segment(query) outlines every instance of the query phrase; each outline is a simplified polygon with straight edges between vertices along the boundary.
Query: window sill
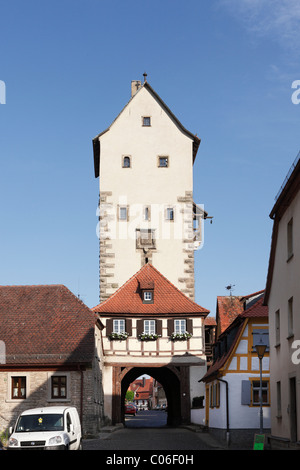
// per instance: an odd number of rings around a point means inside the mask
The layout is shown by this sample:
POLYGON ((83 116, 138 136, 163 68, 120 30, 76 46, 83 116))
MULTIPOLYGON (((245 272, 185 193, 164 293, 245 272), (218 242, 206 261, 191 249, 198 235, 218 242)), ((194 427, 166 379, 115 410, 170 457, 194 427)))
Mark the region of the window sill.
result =
POLYGON ((69 398, 50 398, 46 401, 49 403, 53 403, 62 402, 64 403, 69 402, 72 400, 69 398))

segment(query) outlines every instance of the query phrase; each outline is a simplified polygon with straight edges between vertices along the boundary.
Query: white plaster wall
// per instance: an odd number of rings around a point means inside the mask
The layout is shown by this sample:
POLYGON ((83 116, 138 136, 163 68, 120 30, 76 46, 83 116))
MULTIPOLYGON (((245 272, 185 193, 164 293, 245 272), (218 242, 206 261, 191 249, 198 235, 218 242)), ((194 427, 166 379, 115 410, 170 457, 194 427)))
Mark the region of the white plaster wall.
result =
MULTIPOLYGON (((229 383, 229 425, 230 429, 252 429, 259 428, 260 424, 260 420, 259 416, 260 408, 241 404, 241 384, 242 380, 247 380, 253 375, 236 373, 234 374, 228 374, 223 378, 229 383)), ((226 387, 225 383, 220 383, 220 408, 211 408, 209 411, 209 427, 222 429, 226 429, 226 387)), ((270 407, 263 407, 264 425, 265 428, 270 428, 270 407)), ((269 377, 268 373, 265 377, 269 377)))
POLYGON ((278 234, 272 284, 268 303, 269 311, 270 335, 270 359, 271 381, 272 411, 272 435, 290 439, 289 390, 289 381, 291 377, 296 377, 297 387, 297 407, 298 437, 300 433, 300 364, 293 363, 292 356, 297 349, 293 347, 294 341, 300 341, 300 291, 299 287, 300 271, 300 192, 296 196, 280 220, 278 234), (293 218, 293 256, 288 262, 287 257, 287 225, 291 218, 293 218), (288 300, 293 296, 293 309, 294 313, 293 324, 293 329, 294 333, 293 337, 289 337, 288 326, 288 300), (276 346, 276 338, 275 313, 278 309, 280 312, 280 346, 276 346), (281 408, 282 414, 280 418, 277 417, 277 382, 281 382, 281 408))
POLYGON ((147 222, 141 223, 138 211, 146 205, 151 205, 151 220, 148 227, 156 230, 157 240, 157 250, 153 255, 152 264, 180 289, 178 278, 186 277, 184 271, 186 267, 182 253, 183 247, 182 239, 187 237, 183 233, 188 223, 192 229, 192 215, 191 210, 187 221, 185 216, 184 230, 182 226, 183 220, 181 212, 186 207, 184 203, 178 203, 178 196, 184 197, 187 191, 193 191, 193 169, 192 152, 193 140, 182 132, 150 94, 146 88, 142 88, 129 103, 118 117, 109 130, 100 137, 101 152, 100 163, 100 191, 108 191, 113 193, 106 200, 112 204, 111 217, 109 222, 111 237, 111 248, 107 251, 111 253, 117 261, 111 271, 113 275, 109 282, 116 283, 120 286, 141 268, 141 253, 136 251, 135 227, 147 226, 147 222), (117 204, 129 205, 129 221, 117 221, 115 215, 117 204), (176 206, 175 221, 171 222, 163 220, 165 204, 176 206), (169 168, 158 168, 157 162, 158 156, 169 156, 169 168), (131 156, 132 168, 122 168, 122 158, 125 154, 131 156), (151 116, 151 127, 142 127, 142 116, 151 116))

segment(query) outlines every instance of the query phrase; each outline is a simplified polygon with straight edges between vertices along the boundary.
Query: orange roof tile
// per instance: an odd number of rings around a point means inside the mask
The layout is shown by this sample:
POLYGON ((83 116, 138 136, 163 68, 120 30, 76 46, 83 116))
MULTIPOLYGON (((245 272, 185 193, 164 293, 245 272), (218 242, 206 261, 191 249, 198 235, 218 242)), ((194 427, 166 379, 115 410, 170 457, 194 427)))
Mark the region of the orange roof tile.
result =
POLYGON ((241 300, 244 296, 217 296, 217 312, 218 334, 221 334, 234 320, 239 314, 243 312, 244 308, 241 300))
POLYGON ((180 315, 184 314, 205 316, 210 312, 196 303, 189 298, 176 287, 152 265, 149 263, 145 265, 122 286, 109 298, 93 308, 93 311, 103 315, 113 315, 126 314, 131 316, 135 314, 150 315, 180 315), (143 288, 150 289, 154 288, 154 299, 153 303, 143 303, 142 292, 143 288))
MULTIPOLYGON (((214 377, 219 374, 220 369, 225 365, 227 361, 230 357, 242 330, 246 318, 251 318, 264 317, 264 318, 268 317, 268 307, 262 304, 264 300, 262 296, 256 303, 240 314, 236 316, 233 322, 229 325, 228 330, 232 330, 231 326, 237 326, 235 337, 228 351, 226 352, 215 361, 201 380, 205 381, 213 376, 214 377)), ((225 330, 222 336, 226 336, 227 332, 225 330)))

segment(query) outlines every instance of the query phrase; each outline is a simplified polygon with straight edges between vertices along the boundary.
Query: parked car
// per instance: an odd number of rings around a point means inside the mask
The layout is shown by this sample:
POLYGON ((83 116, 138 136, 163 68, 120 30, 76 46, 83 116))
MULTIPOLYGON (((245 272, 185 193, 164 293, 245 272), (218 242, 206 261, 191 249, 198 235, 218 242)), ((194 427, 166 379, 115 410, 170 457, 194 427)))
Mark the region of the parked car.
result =
POLYGON ((136 414, 138 411, 138 407, 135 403, 131 402, 130 402, 126 404, 131 405, 135 407, 136 410, 136 414))
POLYGON ((126 404, 125 407, 125 414, 136 415, 136 408, 135 406, 130 404, 126 404))
POLYGON ((8 450, 29 450, 27 449, 57 450, 61 449, 66 450, 82 450, 82 433, 80 421, 77 409, 73 407, 54 406, 50 407, 31 409, 27 410, 20 414, 14 427, 9 430, 11 434, 8 443, 8 450))

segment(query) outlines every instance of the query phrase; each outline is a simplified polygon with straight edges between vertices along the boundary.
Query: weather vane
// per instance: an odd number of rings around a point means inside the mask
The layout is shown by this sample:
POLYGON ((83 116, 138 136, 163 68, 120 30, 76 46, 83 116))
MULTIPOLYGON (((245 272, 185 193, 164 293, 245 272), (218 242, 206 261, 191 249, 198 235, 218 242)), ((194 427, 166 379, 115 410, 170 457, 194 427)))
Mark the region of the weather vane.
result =
POLYGON ((231 284, 225 287, 229 292, 230 290, 230 296, 232 296, 232 292, 233 288, 234 287, 236 286, 231 284))

